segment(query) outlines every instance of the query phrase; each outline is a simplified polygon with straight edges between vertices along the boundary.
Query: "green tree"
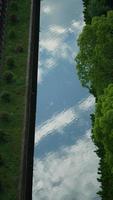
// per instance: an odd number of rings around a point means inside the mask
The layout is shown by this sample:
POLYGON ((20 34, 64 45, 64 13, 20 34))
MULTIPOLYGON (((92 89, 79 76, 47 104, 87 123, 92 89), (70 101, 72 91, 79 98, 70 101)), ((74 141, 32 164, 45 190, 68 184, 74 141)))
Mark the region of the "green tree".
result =
POLYGON ((103 95, 99 97, 98 102, 96 107, 95 120, 93 131, 94 136, 95 140, 96 141, 100 143, 104 146, 105 152, 105 161, 108 163, 111 170, 111 173, 113 173, 113 84, 110 84, 105 90, 103 95))
POLYGON ((84 12, 84 19, 86 23, 86 24, 90 24, 93 17, 96 16, 102 16, 100 15, 105 14, 106 16, 107 11, 111 10, 112 8, 113 10, 113 1, 111 0, 83 0, 84 12))
POLYGON ((93 125, 92 132, 92 138, 97 148, 96 152, 100 160, 98 172, 99 176, 100 176, 98 180, 101 184, 101 187, 99 192, 97 193, 101 196, 102 200, 112 200, 113 196, 113 84, 111 84, 104 90, 104 94, 100 96, 99 97, 96 106, 95 116, 94 113, 91 117, 92 121, 92 127, 93 125))
POLYGON ((113 66, 112 68, 113 58, 112 54, 113 50, 113 11, 109 11, 107 15, 107 17, 103 16, 99 17, 94 17, 91 24, 86 25, 83 30, 79 37, 78 41, 78 45, 80 49, 80 50, 76 58, 77 70, 79 77, 83 86, 87 87, 92 91, 95 96, 97 96, 103 93, 104 88, 113 81, 113 66))

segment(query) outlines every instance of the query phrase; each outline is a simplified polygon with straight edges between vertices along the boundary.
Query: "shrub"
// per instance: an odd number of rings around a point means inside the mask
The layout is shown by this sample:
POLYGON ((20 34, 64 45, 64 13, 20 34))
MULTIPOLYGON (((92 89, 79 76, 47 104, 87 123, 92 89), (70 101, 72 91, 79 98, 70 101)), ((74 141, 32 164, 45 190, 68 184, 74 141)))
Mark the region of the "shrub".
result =
POLYGON ((0 144, 3 144, 7 142, 7 136, 3 130, 1 128, 0 131, 0 144))
POLYGON ((1 100, 6 103, 10 102, 10 93, 6 91, 3 91, 0 96, 1 100))
POLYGON ((15 52, 18 53, 23 53, 24 50, 22 46, 21 45, 17 47, 16 46, 15 52))
POLYGON ((14 30, 11 30, 9 33, 9 39, 13 40, 14 39, 16 38, 16 35, 14 30))
POLYGON ((10 56, 7 60, 7 64, 9 68, 14 68, 15 67, 15 63, 13 58, 11 57, 10 56))
POLYGON ((12 2, 10 6, 10 7, 12 11, 17 11, 18 10, 18 6, 16 2, 12 2))
POLYGON ((9 122, 10 120, 10 114, 8 112, 4 111, 3 111, 1 112, 0 113, 0 121, 3 122, 9 122))
POLYGON ((18 19, 17 15, 13 14, 10 16, 10 21, 12 25, 13 25, 17 24, 19 20, 18 19))
POLYGON ((14 73, 10 71, 6 71, 3 76, 4 80, 8 83, 12 83, 14 79, 14 73))

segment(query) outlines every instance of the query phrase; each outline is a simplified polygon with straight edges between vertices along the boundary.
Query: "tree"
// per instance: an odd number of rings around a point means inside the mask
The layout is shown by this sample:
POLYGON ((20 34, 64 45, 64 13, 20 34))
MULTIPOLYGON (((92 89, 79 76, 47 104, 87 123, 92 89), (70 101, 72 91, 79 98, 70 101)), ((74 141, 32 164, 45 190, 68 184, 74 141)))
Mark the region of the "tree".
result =
POLYGON ((110 84, 105 90, 103 95, 99 97, 97 106, 96 107, 95 121, 93 131, 94 137, 96 141, 101 143, 104 147, 105 151, 105 160, 108 164, 111 170, 111 173, 113 173, 113 84, 110 84))
POLYGON ((103 16, 99 17, 94 17, 91 24, 89 26, 89 24, 84 27, 83 31, 80 35, 78 41, 78 45, 80 49, 80 50, 75 60, 76 60, 77 66, 77 71, 80 79, 83 86, 84 86, 90 89, 88 90, 94 91, 93 95, 97 96, 103 93, 104 88, 113 81, 113 66, 112 68, 113 58, 112 54, 113 50, 113 37, 111 37, 113 34, 113 11, 109 11, 107 15, 107 17, 103 16))
POLYGON ((93 17, 96 16, 100 16, 104 14, 106 15, 107 11, 111 10, 112 8, 113 10, 113 1, 111 0, 83 0, 84 12, 83 10, 84 14, 84 19, 86 23, 86 24, 90 24, 93 17))

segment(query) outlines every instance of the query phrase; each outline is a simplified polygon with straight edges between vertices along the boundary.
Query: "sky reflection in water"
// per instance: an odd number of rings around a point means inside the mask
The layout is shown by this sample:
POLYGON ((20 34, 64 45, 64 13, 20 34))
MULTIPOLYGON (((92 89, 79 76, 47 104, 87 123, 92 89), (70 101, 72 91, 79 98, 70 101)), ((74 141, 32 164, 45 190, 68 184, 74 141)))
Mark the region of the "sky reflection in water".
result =
POLYGON ((95 101, 93 96, 91 96, 85 88, 82 88, 78 79, 76 72, 74 59, 78 51, 77 43, 76 40, 84 25, 82 11, 82 1, 78 0, 43 0, 41 7, 41 17, 40 48, 38 83, 37 114, 36 125, 35 148, 34 167, 33 190, 33 200, 94 200, 98 199, 96 195, 99 186, 97 180, 97 173, 98 159, 94 151, 95 148, 90 138, 90 131, 91 127, 90 116, 94 109, 94 105, 95 101))

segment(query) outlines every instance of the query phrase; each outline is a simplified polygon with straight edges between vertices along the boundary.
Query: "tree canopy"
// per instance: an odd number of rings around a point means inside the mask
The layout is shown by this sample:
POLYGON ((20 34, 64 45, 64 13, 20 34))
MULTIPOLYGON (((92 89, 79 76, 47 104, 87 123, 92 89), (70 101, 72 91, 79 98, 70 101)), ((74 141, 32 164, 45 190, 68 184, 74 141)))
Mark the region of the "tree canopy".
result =
POLYGON ((101 94, 106 86, 113 81, 113 52, 113 11, 109 11, 107 15, 107 17, 103 16, 99 17, 95 17, 92 19, 92 23, 85 26, 82 33, 80 35, 78 41, 78 45, 80 49, 79 53, 76 58, 77 67, 77 71, 80 79, 83 86, 88 87, 90 90, 91 88, 95 91, 94 94, 96 96, 101 94))
POLYGON ((95 121, 93 131, 95 141, 102 144, 104 146, 105 152, 105 160, 109 165, 109 166, 111 169, 111 173, 113 173, 113 84, 110 84, 105 90, 103 95, 99 97, 97 107, 96 105, 95 121))
POLYGON ((113 10, 113 1, 111 0, 83 0, 84 10, 84 19, 87 24, 90 24, 93 17, 96 16, 100 16, 107 13, 107 11, 111 10, 112 8, 113 10))
POLYGON ((80 35, 78 40, 79 52, 76 58, 76 66, 79 78, 83 86, 88 88, 90 92, 96 97, 96 106, 95 113, 91 114, 92 128, 92 139, 96 147, 96 152, 99 158, 100 158, 98 172, 99 178, 96 179, 101 183, 100 188, 98 193, 102 200, 113 200, 113 11, 106 11, 113 8, 113 1, 109 0, 84 0, 84 16, 86 23, 85 27, 80 35))

